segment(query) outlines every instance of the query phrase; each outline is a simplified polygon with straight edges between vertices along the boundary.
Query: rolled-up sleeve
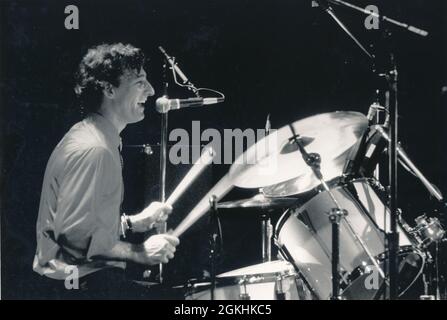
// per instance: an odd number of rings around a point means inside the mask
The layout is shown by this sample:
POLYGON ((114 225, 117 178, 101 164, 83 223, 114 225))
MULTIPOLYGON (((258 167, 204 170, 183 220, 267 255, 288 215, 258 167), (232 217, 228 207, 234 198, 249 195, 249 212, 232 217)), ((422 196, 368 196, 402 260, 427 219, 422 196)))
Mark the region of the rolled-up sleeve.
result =
POLYGON ((57 215, 55 219, 55 234, 58 244, 75 259, 85 259, 89 260, 96 256, 102 255, 110 250, 119 240, 120 208, 122 193, 121 166, 117 164, 109 150, 100 147, 96 147, 71 153, 65 165, 65 175, 61 177, 60 192, 57 207, 57 215))

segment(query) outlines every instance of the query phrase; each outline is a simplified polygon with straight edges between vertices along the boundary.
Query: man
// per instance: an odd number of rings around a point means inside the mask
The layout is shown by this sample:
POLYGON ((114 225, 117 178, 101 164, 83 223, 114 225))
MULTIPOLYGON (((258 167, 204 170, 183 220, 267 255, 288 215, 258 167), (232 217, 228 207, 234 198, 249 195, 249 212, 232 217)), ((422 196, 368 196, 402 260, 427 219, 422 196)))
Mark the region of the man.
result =
POLYGON ((80 298, 106 298, 129 297, 133 294, 132 287, 124 279, 123 270, 128 260, 145 265, 156 265, 173 258, 179 239, 169 234, 153 235, 144 242, 137 245, 120 240, 130 232, 145 232, 151 229, 158 223, 165 221, 172 208, 159 202, 153 202, 139 214, 128 216, 120 212, 123 194, 121 146, 120 132, 129 124, 141 121, 144 117, 144 104, 147 98, 154 95, 154 89, 148 81, 144 67, 145 57, 141 50, 129 45, 117 44, 105 44, 91 48, 80 63, 75 91, 79 98, 83 109, 87 114, 84 120, 74 125, 58 144, 50 157, 44 177, 37 224, 37 247, 33 268, 56 296, 80 298), (74 282, 73 275, 80 277, 78 286, 74 282))

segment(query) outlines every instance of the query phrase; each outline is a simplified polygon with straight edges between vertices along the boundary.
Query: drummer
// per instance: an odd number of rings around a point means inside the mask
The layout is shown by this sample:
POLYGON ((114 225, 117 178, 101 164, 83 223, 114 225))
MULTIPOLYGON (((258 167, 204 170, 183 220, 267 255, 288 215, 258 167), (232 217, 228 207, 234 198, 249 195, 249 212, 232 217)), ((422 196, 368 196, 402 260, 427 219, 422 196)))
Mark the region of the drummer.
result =
POLYGON ((143 120, 146 99, 154 94, 154 89, 147 79, 144 67, 145 57, 141 50, 130 45, 117 43, 100 45, 90 48, 80 63, 75 91, 80 100, 86 118, 70 129, 55 148, 47 164, 43 183, 37 225, 37 247, 33 265, 33 270, 42 276, 38 279, 48 298, 78 298, 82 299, 139 297, 140 291, 123 277, 127 260, 145 265, 155 265, 168 262, 173 256, 179 242, 178 238, 168 234, 150 236, 145 242, 135 245, 122 240, 131 232, 145 233, 158 223, 165 221, 172 210, 170 206, 155 201, 138 214, 129 216, 120 211, 123 195, 121 144, 120 134, 127 125, 143 120))

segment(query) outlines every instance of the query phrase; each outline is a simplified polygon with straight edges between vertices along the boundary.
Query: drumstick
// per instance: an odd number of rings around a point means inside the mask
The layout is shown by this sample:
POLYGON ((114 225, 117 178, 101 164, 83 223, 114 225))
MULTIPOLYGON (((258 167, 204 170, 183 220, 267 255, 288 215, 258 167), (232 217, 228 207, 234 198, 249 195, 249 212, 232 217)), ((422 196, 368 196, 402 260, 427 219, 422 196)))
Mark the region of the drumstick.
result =
POLYGON ((201 156, 198 160, 193 166, 168 198, 165 203, 172 206, 185 191, 197 178, 203 171, 212 161, 216 153, 212 147, 209 145, 204 148, 201 156))
POLYGON ((218 201, 222 198, 232 189, 233 185, 230 178, 228 174, 227 174, 207 193, 185 218, 175 229, 172 234, 177 237, 178 237, 182 234, 188 229, 211 208, 210 203, 210 197, 215 195, 218 201))

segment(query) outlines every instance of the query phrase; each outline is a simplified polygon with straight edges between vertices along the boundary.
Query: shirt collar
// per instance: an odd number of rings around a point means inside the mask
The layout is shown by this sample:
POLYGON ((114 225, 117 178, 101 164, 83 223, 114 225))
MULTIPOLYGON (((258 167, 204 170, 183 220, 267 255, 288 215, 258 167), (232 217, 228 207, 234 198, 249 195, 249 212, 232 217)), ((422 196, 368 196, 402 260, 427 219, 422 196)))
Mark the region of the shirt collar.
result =
POLYGON ((102 115, 98 113, 93 113, 88 116, 92 119, 92 120, 97 126, 99 130, 101 130, 104 134, 107 140, 111 142, 114 146, 120 150, 121 150, 122 146, 122 141, 119 132, 113 124, 106 118, 102 115))

